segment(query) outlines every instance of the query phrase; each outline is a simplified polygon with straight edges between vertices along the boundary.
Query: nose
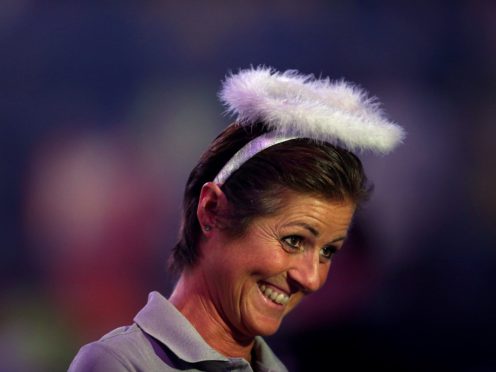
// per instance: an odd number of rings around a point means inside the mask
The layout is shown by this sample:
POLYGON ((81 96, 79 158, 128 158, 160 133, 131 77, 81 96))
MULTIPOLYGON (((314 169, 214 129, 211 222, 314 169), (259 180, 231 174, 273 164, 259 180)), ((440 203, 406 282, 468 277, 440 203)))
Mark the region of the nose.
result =
POLYGON ((318 290, 322 285, 326 277, 327 269, 320 266, 320 261, 318 255, 316 258, 309 250, 306 253, 295 257, 295 261, 290 270, 288 270, 288 276, 304 293, 312 293, 318 290), (321 273, 321 269, 326 271, 321 273))

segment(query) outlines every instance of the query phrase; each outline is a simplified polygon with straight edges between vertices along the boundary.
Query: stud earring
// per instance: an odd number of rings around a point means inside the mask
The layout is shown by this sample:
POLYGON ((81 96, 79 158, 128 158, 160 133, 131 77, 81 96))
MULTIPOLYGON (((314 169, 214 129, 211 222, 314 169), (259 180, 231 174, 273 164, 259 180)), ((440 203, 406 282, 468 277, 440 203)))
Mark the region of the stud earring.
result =
POLYGON ((204 231, 207 232, 211 231, 211 229, 212 229, 210 225, 204 225, 204 231))

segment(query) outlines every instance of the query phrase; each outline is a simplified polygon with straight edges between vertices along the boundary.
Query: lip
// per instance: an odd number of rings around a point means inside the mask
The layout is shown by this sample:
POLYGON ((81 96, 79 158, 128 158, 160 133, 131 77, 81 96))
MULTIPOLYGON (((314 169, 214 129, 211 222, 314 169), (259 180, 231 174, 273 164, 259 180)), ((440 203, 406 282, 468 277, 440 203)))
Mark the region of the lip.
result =
POLYGON ((289 291, 282 288, 272 283, 265 281, 262 280, 258 282, 259 285, 263 284, 266 286, 271 287, 277 291, 283 293, 290 298, 291 294, 289 291))
MULTIPOLYGON (((265 305, 266 306, 273 310, 271 311, 277 310, 277 314, 283 310, 285 306, 286 305, 279 304, 274 302, 265 296, 262 292, 260 288, 260 287, 257 286, 258 292, 261 298, 265 305)), ((274 315, 276 314, 275 312, 274 315)))

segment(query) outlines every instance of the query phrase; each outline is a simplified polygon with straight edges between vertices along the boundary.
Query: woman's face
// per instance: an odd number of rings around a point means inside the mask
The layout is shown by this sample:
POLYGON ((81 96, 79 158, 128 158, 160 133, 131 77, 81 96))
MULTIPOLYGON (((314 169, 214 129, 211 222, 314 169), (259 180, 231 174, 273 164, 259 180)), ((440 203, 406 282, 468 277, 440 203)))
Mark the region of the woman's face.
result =
POLYGON ((355 208, 351 202, 337 202, 298 193, 290 193, 289 198, 285 198, 285 206, 276 214, 255 219, 242 237, 232 239, 221 229, 216 229, 206 246, 200 266, 205 274, 208 293, 222 319, 235 334, 248 337, 273 334, 278 328, 284 316, 294 308, 305 295, 316 291, 325 283, 331 263, 332 254, 340 249, 346 236, 355 208))

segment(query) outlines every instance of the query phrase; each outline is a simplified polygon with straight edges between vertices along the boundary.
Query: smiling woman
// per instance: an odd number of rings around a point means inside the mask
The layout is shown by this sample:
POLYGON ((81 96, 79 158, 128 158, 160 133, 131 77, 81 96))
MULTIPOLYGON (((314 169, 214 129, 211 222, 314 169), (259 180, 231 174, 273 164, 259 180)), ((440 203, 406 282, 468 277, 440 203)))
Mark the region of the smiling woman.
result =
MULTIPOLYGON (((332 251, 341 247, 354 211, 354 204, 347 202, 340 202, 293 192, 289 192, 285 197, 287 205, 278 212, 272 215, 255 218, 241 237, 233 239, 221 229, 213 229, 205 234, 205 240, 200 244, 201 262, 196 269, 189 270, 184 279, 201 285, 195 287, 199 292, 197 300, 191 301, 192 294, 188 289, 188 285, 177 288, 170 300, 181 310, 191 304, 202 302, 206 298, 214 303, 212 317, 217 318, 215 322, 229 324, 232 336, 238 340, 252 340, 258 335, 271 335, 277 330, 284 316, 294 308, 304 296, 317 290, 324 284, 331 264, 332 251), (200 278, 210 278, 202 282, 200 278)), ((218 205, 224 203, 222 191, 214 184, 208 184, 200 203, 213 201, 218 205)), ((234 353, 241 357, 249 358, 250 354, 243 346, 238 350, 223 350, 223 344, 215 345, 225 353, 234 353)), ((209 326, 200 320, 195 326, 199 329, 209 326)), ((212 221, 216 219, 200 213, 202 220, 212 221)), ((213 338, 215 343, 223 338, 213 338)))
POLYGON ((355 211, 368 196, 370 190, 359 159, 349 150, 366 149, 387 152, 402 140, 404 135, 400 127, 384 119, 376 104, 361 91, 343 82, 335 83, 289 72, 281 74, 264 68, 243 71, 226 79, 220 95, 230 110, 238 115, 237 120, 214 140, 191 173, 185 189, 180 239, 174 248, 170 266, 179 273, 179 279, 168 301, 155 291, 150 296, 148 304, 137 315, 133 325, 119 328, 81 349, 71 365, 70 371, 147 370, 195 370, 286 371, 284 367, 261 337, 275 333, 285 316, 307 295, 316 291, 325 283, 334 254, 341 249, 355 211))

